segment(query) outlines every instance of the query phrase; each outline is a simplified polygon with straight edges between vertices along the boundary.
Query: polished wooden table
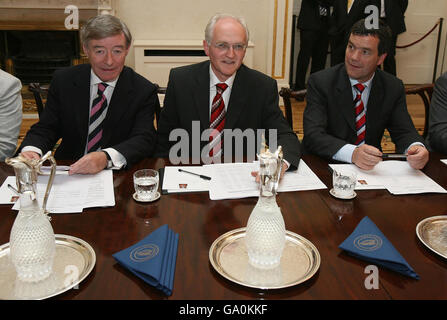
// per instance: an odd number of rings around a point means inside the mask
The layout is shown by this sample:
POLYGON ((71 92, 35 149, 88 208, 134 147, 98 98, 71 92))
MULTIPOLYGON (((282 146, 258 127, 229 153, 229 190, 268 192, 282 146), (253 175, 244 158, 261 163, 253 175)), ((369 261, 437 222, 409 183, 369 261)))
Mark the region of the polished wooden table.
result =
MULTIPOLYGON (((432 194, 393 196, 387 190, 358 191, 354 200, 338 200, 329 195, 329 189, 280 193, 276 199, 281 208, 287 229, 308 239, 316 246, 321 256, 321 264, 317 273, 309 280, 293 287, 277 290, 259 290, 238 285, 224 278, 213 269, 208 258, 209 249, 214 240, 224 233, 245 226, 257 199, 253 198, 219 201, 210 201, 207 193, 170 194, 151 204, 138 203, 131 198, 134 191, 132 175, 135 170, 142 168, 162 168, 169 162, 162 159, 147 159, 127 171, 114 172, 116 207, 87 209, 81 214, 53 215, 52 223, 55 233, 75 236, 88 242, 95 250, 97 261, 92 273, 76 288, 55 297, 59 299, 170 299, 200 300, 292 299, 447 299, 447 261, 428 250, 418 239, 415 231, 417 223, 427 217, 447 214, 447 194, 432 194), (173 292, 172 296, 167 297, 117 264, 111 255, 134 244, 163 224, 168 224, 170 228, 179 233, 179 242, 173 292), (364 283, 366 277, 365 268, 369 263, 353 258, 341 251, 338 247, 349 235, 364 216, 370 217, 420 276, 419 281, 379 267, 379 289, 366 289, 364 283)), ((423 171, 443 187, 447 189, 447 167, 439 161, 441 155, 432 153, 429 163, 423 171)), ((16 215, 9 205, 0 205, 0 244, 8 242, 10 230, 16 215)), ((327 162, 314 156, 303 156, 304 160, 326 185, 330 188, 332 184, 327 162)), ((0 167, 0 182, 13 173, 13 169, 1 162, 0 167)))

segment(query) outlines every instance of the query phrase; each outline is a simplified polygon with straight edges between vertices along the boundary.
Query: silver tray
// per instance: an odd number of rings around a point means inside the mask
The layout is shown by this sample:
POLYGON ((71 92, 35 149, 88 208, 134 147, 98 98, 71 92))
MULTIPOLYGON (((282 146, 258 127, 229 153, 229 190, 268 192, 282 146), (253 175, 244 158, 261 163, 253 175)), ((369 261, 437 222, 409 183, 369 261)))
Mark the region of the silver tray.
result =
POLYGON ((94 251, 88 243, 78 238, 66 235, 56 234, 56 250, 53 267, 53 272, 50 277, 42 281, 35 283, 26 283, 16 279, 16 271, 10 260, 9 255, 10 250, 9 243, 0 246, 0 299, 34 299, 39 300, 55 296, 73 288, 78 288, 79 283, 85 279, 92 270, 96 262, 96 256, 94 251))
POLYGON ((434 252, 442 257, 447 259, 447 215, 442 216, 436 216, 427 218, 418 223, 416 230, 417 235, 421 242, 427 247, 434 252))
POLYGON ((286 231, 286 242, 279 267, 269 270, 259 269, 251 266, 248 261, 248 255, 245 245, 245 232, 246 228, 239 228, 226 233, 215 240, 209 250, 209 259, 211 264, 217 272, 225 278, 231 281, 244 286, 260 289, 281 289, 299 284, 309 279, 316 273, 319 268, 321 259, 318 251, 312 243, 303 237, 290 231, 286 231))

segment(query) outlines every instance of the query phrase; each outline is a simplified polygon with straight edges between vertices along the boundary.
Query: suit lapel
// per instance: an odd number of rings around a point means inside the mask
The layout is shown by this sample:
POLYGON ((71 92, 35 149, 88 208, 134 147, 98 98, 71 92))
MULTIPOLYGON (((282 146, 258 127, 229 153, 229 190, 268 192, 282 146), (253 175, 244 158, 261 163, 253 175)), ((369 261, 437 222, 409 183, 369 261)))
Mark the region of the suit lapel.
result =
POLYGON ((337 105, 337 110, 340 110, 344 117, 349 127, 355 132, 355 114, 354 107, 352 90, 350 81, 348 76, 344 67, 342 67, 339 74, 339 78, 337 82, 336 93, 336 97, 335 97, 337 105))
POLYGON ((373 79, 367 105, 366 120, 366 137, 367 141, 371 141, 367 138, 369 137, 368 133, 373 134, 373 133, 370 129, 368 132, 368 128, 372 128, 376 126, 380 119, 382 112, 384 92, 385 92, 380 76, 377 71, 373 79))
MULTIPOLYGON (((89 119, 90 97, 90 91, 91 69, 89 64, 74 78, 74 82, 73 101, 78 105, 75 105, 76 111, 76 128, 73 130, 78 130, 78 133, 81 138, 82 144, 86 143, 87 139, 89 119)), ((82 154, 84 151, 82 149, 82 154)))
POLYGON ((114 89, 111 99, 109 103, 107 114, 103 126, 103 134, 102 141, 103 145, 108 145, 112 135, 113 127, 115 124, 119 123, 119 119, 121 119, 126 110, 128 104, 134 94, 132 84, 130 80, 130 70, 125 67, 122 71, 114 89))
POLYGON ((193 98, 193 104, 199 116, 201 127, 201 131, 209 127, 209 90, 210 92, 209 60, 204 63, 199 65, 199 67, 196 73, 191 80, 193 84, 192 86, 193 98))
POLYGON ((246 77, 246 68, 243 64, 239 69, 236 74, 233 84, 230 97, 227 108, 226 115, 225 124, 224 128, 229 129, 233 129, 235 126, 241 112, 244 108, 245 102, 247 98, 247 93, 245 83, 248 83, 246 77))

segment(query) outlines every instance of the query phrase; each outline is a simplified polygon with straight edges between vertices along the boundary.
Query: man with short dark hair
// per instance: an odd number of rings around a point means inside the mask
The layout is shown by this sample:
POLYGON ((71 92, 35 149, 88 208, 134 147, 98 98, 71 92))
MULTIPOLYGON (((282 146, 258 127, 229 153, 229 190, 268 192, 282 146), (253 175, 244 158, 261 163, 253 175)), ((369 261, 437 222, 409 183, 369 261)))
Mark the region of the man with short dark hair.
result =
POLYGON ((62 141, 55 153, 55 159, 77 160, 70 168, 69 174, 79 173, 83 174, 96 173, 106 168, 118 169, 130 166, 141 159, 151 156, 155 147, 156 136, 153 124, 155 110, 159 105, 156 87, 150 82, 124 65, 132 40, 131 35, 125 24, 112 15, 100 15, 89 20, 80 32, 84 51, 88 57, 90 64, 78 65, 55 72, 49 89, 47 102, 40 119, 28 132, 21 146, 21 153, 27 158, 38 158, 48 151, 53 149, 57 141, 62 137, 62 141))
POLYGON ((407 160, 411 167, 418 169, 423 168, 428 160, 429 154, 423 143, 422 137, 417 133, 407 109, 405 91, 402 81, 394 76, 378 69, 386 57, 391 33, 389 28, 381 21, 378 29, 368 28, 365 24, 365 20, 361 20, 352 27, 346 51, 344 63, 311 75, 308 85, 307 98, 307 105, 304 112, 304 133, 303 144, 306 151, 326 158, 355 164, 362 169, 369 170, 382 160, 381 143, 385 128, 389 131, 392 139, 396 146, 396 153, 407 153, 407 160))

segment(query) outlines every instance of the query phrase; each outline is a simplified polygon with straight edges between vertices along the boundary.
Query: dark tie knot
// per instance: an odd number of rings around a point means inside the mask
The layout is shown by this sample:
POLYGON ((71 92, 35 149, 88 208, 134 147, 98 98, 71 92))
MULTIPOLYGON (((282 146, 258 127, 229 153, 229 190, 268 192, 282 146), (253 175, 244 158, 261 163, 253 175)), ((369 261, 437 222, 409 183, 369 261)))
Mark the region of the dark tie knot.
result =
POLYGON ((224 92, 228 86, 226 83, 218 83, 217 85, 216 83, 216 88, 218 93, 221 94, 223 93, 221 92, 224 92))
POLYGON ((358 83, 354 85, 355 88, 360 94, 364 91, 365 87, 363 84, 359 83, 358 83))
POLYGON ((102 95, 108 85, 105 83, 99 83, 98 86, 98 95, 102 95))

